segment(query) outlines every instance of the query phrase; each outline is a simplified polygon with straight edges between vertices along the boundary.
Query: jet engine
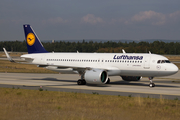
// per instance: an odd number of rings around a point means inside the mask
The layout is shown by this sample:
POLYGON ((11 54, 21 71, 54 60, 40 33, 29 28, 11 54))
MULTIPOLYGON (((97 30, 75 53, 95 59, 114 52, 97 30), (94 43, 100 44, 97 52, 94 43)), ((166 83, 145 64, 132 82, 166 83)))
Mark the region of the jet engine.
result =
POLYGON ((137 81, 141 80, 142 77, 140 76, 121 76, 124 81, 137 81))
POLYGON ((84 75, 84 76, 86 83, 95 84, 105 84, 108 80, 108 75, 106 71, 93 69, 94 70, 87 70, 84 75))

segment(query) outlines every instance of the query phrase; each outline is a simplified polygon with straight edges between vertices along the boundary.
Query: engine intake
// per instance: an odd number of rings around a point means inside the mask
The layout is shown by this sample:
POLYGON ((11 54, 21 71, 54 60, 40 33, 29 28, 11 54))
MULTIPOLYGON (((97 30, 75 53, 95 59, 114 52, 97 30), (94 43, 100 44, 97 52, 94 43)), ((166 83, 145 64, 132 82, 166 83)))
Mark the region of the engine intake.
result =
POLYGON ((108 75, 106 71, 100 70, 87 70, 84 76, 86 82, 92 84, 105 84, 108 80, 108 75))
POLYGON ((137 81, 141 80, 142 77, 140 76, 121 76, 124 81, 137 81))

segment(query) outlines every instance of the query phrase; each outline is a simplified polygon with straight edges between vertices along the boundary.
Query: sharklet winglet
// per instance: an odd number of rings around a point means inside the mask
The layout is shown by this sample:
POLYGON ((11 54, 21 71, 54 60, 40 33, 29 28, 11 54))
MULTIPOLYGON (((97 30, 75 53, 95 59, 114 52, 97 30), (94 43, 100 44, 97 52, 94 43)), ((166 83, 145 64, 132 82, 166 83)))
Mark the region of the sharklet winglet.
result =
POLYGON ((15 62, 8 53, 4 47, 3 49, 7 57, 10 62, 15 62))

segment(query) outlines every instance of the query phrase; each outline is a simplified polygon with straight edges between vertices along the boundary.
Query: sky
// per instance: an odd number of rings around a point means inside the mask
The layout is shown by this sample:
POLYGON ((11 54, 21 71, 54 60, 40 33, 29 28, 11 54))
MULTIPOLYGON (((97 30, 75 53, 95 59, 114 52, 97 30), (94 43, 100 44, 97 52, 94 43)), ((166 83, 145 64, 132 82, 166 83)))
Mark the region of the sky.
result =
POLYGON ((156 39, 180 40, 180 0, 0 0, 0 41, 18 40, 22 41, 25 39, 24 34, 23 28, 23 24, 30 24, 33 28, 38 36, 42 40, 81 40, 85 39, 116 40, 126 39, 129 40, 156 39))

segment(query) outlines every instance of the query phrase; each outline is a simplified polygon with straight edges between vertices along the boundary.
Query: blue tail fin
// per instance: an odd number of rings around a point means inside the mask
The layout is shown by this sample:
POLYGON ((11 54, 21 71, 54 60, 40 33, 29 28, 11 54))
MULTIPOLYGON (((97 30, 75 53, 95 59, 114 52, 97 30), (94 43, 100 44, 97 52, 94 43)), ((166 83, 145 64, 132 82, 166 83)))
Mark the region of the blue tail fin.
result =
POLYGON ((43 46, 41 42, 34 31, 30 25, 26 24, 24 26, 23 24, 24 30, 26 43, 28 51, 28 54, 35 53, 47 53, 47 52, 43 46))

